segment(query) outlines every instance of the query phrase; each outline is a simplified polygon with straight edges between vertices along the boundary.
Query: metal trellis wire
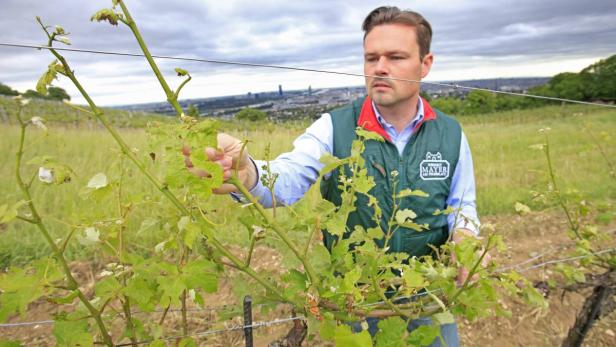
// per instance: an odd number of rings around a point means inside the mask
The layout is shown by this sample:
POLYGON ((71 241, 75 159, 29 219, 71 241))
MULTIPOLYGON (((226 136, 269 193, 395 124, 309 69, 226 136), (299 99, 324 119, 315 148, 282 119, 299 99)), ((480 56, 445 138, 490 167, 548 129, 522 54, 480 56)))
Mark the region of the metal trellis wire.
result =
MULTIPOLYGON (((371 77, 386 80, 400 81, 453 88, 488 92, 492 93, 554 101, 588 105, 612 108, 616 108, 616 105, 591 102, 562 98, 497 90, 485 88, 467 86, 456 84, 424 81, 383 76, 368 75, 357 73, 351 73, 338 71, 289 66, 234 61, 202 58, 181 57, 164 55, 150 55, 154 58, 161 59, 187 61, 217 64, 233 65, 240 66, 266 68, 319 73, 358 77, 371 77)), ((137 53, 118 52, 88 49, 57 47, 53 47, 42 45, 34 45, 0 42, 0 46, 6 47, 40 49, 83 53, 135 57, 144 57, 144 54, 137 53)))

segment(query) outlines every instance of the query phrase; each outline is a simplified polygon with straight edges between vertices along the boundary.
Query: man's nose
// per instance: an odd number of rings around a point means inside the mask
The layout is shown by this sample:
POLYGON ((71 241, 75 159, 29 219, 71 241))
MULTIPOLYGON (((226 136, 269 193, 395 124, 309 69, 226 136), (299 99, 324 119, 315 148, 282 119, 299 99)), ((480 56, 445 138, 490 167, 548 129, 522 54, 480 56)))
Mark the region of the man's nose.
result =
POLYGON ((387 58, 384 56, 380 56, 376 63, 375 70, 375 74, 378 75, 388 75, 388 69, 387 58))

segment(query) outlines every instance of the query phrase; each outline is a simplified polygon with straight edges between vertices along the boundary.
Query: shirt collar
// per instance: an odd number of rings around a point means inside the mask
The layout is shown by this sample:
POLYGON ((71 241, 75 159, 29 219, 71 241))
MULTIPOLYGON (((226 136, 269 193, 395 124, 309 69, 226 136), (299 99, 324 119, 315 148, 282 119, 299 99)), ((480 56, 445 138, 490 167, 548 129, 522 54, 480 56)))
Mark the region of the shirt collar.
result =
MULTIPOLYGON (((422 98, 418 96, 417 110, 415 118, 404 128, 403 132, 410 128, 412 131, 416 127, 418 123, 424 119, 424 108, 422 98)), ((389 130, 388 132, 392 130, 395 132, 395 128, 382 117, 377 107, 372 99, 372 106, 375 114, 378 121, 384 129, 389 130)))

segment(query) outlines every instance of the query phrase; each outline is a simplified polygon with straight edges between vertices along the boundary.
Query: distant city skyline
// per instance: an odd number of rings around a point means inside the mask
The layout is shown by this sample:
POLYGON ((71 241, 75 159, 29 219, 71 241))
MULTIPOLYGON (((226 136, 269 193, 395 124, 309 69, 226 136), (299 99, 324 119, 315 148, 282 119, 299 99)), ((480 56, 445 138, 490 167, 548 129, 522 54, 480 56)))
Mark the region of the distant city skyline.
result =
MULTIPOLYGON (((127 4, 153 54, 303 67, 361 74, 363 70, 361 22, 368 12, 383 3, 372 1, 317 0, 309 2, 297 2, 228 0, 224 2, 189 0, 176 3, 159 0, 128 0, 127 4)), ((599 0, 585 3, 578 1, 487 0, 473 1, 443 0, 436 3, 421 1, 391 1, 387 4, 419 11, 432 23, 434 34, 432 49, 435 55, 435 63, 426 81, 444 81, 507 77, 549 77, 561 72, 575 72, 616 52, 616 4, 611 0, 599 0)), ((45 36, 33 17, 38 15, 49 25, 61 24, 71 34, 69 38, 75 48, 141 53, 134 38, 126 26, 113 27, 106 23, 91 23, 88 18, 97 10, 111 6, 111 0, 98 0, 82 2, 60 0, 52 2, 5 0, 0 18, 0 42, 34 44, 45 44, 45 36)), ((173 71, 176 66, 188 70, 193 77, 179 97, 184 99, 276 91, 279 85, 285 90, 363 85, 363 78, 210 64, 163 60, 157 62, 173 88, 182 81, 173 71)), ((165 96, 144 58, 119 57, 66 52, 67 58, 86 89, 100 106, 164 101, 165 96)), ((53 59, 49 52, 26 49, 0 47, 0 81, 22 92, 35 87, 36 81, 53 59)), ((67 90, 75 102, 82 103, 83 99, 67 79, 62 77, 54 84, 67 90)))

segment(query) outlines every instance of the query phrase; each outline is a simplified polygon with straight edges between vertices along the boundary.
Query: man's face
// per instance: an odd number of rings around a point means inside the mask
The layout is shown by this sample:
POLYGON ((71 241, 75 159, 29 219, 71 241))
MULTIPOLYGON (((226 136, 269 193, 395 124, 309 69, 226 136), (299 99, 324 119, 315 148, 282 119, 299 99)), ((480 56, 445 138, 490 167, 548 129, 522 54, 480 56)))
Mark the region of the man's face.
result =
MULTIPOLYGON (((433 58, 431 53, 426 55, 422 61, 420 57, 420 52, 415 27, 402 24, 385 24, 374 27, 366 36, 364 42, 364 74, 382 77, 389 77, 419 81, 427 75, 432 64, 433 58)), ((411 107, 419 92, 420 88, 420 83, 389 80, 372 77, 365 77, 367 93, 377 105, 388 108, 393 108, 397 106, 411 107)))

